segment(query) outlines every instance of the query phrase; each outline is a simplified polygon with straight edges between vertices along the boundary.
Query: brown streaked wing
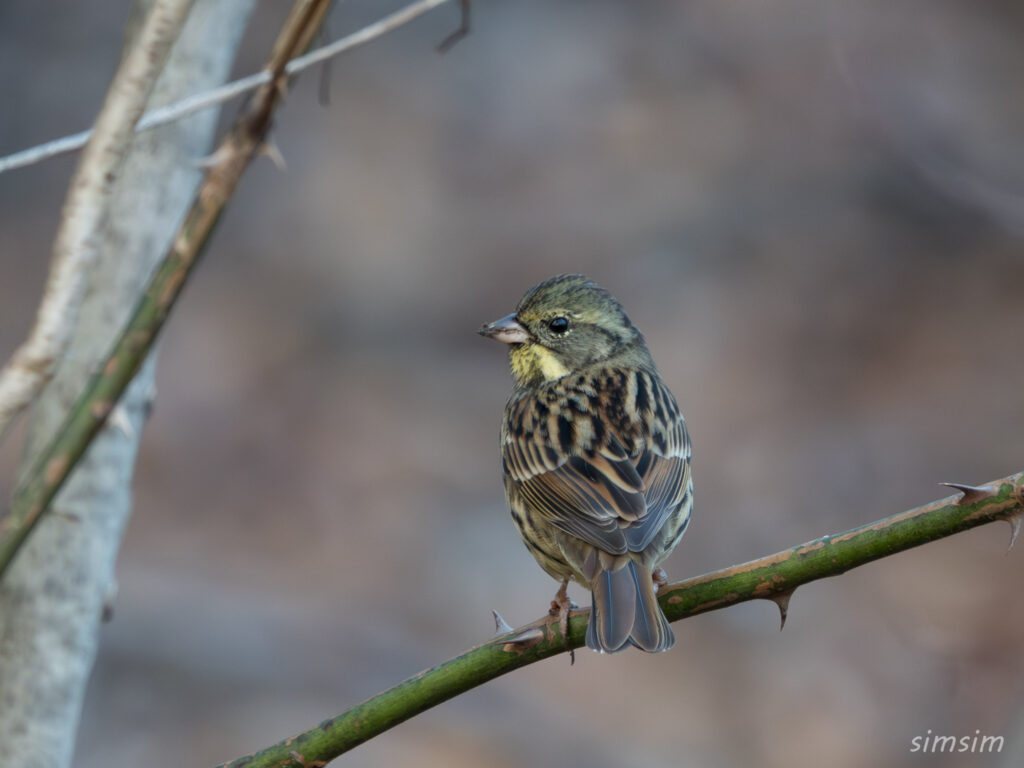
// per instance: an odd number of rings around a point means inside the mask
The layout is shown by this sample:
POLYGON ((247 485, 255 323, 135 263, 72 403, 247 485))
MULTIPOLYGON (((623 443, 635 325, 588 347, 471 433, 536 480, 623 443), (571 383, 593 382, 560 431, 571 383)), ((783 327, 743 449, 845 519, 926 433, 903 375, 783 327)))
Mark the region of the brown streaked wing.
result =
MULTIPOLYGON (((514 459, 507 463, 517 467, 521 472, 510 471, 510 478, 516 485, 522 497, 535 511, 557 527, 607 552, 624 555, 628 548, 624 526, 645 516, 647 509, 642 490, 642 481, 628 458, 612 460, 601 454, 585 457, 577 455, 564 457, 564 463, 552 470, 524 476, 521 465, 514 459)), ((511 456, 523 455, 522 447, 510 446, 505 450, 511 456)))
MULTIPOLYGON (((593 420, 601 414, 586 408, 560 408, 553 411, 540 399, 529 396, 510 404, 505 425, 502 452, 505 472, 523 499, 540 516, 557 527, 607 552, 624 553, 628 550, 622 527, 646 514, 642 481, 622 444, 612 432, 593 420)), ((580 403, 591 400, 586 393, 575 391, 571 395, 580 403)))
POLYGON ((688 432, 673 395, 656 377, 637 370, 634 382, 637 394, 638 415, 644 426, 645 448, 635 461, 636 468, 642 479, 648 516, 626 529, 626 538, 630 551, 641 551, 648 546, 656 534, 684 500, 690 483, 690 464, 691 446, 688 432))
POLYGON ((636 552, 643 551, 648 546, 665 523, 675 512, 685 497, 690 477, 690 466, 688 460, 678 456, 663 458, 649 451, 646 463, 647 470, 643 475, 645 486, 645 497, 648 513, 644 518, 626 528, 625 535, 629 550, 636 552))
MULTIPOLYGON (((643 423, 644 451, 632 460, 618 438, 610 429, 602 429, 602 443, 583 448, 576 442, 576 420, 591 418, 575 412, 571 430, 564 415, 550 416, 545 405, 539 419, 535 398, 525 398, 511 408, 503 448, 504 469, 526 502, 551 524, 613 555, 643 550, 683 499, 688 476, 689 439, 672 395, 652 377, 638 372, 634 385, 641 394, 637 405, 650 404, 650 410, 639 409, 630 416, 643 423), (533 429, 522 429, 528 423, 533 429), (540 424, 549 416, 547 425, 540 424)), ((590 403, 600 408, 603 398, 590 398, 590 403)), ((592 436, 593 428, 584 431, 592 436)))

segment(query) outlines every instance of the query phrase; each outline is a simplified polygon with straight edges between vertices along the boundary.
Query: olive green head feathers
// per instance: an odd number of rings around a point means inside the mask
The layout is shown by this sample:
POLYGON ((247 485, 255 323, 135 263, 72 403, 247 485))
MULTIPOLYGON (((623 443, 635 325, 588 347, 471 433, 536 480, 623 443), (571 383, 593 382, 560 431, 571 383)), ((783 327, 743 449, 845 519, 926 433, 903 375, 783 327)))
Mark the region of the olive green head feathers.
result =
POLYGON ((582 275, 568 274, 549 278, 528 291, 521 300, 514 313, 481 328, 478 333, 509 344, 512 371, 518 387, 536 386, 578 371, 589 365, 612 361, 653 370, 654 366, 642 335, 633 325, 620 304, 610 293, 582 275))

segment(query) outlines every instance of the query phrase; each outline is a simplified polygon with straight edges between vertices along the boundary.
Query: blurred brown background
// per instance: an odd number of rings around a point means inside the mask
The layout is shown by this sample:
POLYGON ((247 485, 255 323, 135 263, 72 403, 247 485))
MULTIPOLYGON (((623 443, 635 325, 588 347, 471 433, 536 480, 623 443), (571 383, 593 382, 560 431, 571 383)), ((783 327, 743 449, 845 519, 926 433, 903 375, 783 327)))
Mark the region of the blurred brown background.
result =
MULTIPOLYGON (((1024 259, 1024 113, 1020 2, 956 0, 845 3, 724 1, 652 2, 477 0, 474 34, 443 58, 431 50, 458 20, 452 5, 334 64, 329 108, 316 104, 317 74, 302 78, 279 118, 276 135, 288 172, 261 161, 247 176, 162 340, 157 407, 142 443, 135 510, 122 551, 115 619, 105 627, 81 727, 77 765, 205 766, 235 757, 301 730, 490 635, 492 607, 515 625, 539 616, 556 588, 521 545, 504 508, 497 454, 498 419, 510 386, 503 349, 474 335, 478 324, 509 312, 527 287, 552 273, 582 270, 615 292, 644 333, 694 435, 697 504, 691 529, 667 567, 676 580, 876 519, 943 495, 936 481, 982 482, 1024 469, 1024 259)), ((562 657, 504 677, 421 716, 342 758, 343 766, 814 766, 1021 765, 1024 748, 1024 554, 1004 555, 1009 530, 1000 524, 955 537, 798 590, 783 633, 773 604, 749 604, 676 624, 677 648, 662 656, 578 654, 574 668, 562 657), (1002 756, 911 754, 912 738, 938 734, 1005 736, 1002 756)), ((129 0, 100 4, 0 5, 0 154, 85 127, 97 110, 119 52, 129 0)), ((30 327, 72 161, 66 158, 0 177, 0 355, 6 358, 30 327)), ((258 68, 287 4, 262 2, 235 71, 258 68)), ((399 4, 351 0, 332 12, 335 37, 399 4)), ((0 449, 0 491, 10 493, 18 447, 10 441, 0 449)))

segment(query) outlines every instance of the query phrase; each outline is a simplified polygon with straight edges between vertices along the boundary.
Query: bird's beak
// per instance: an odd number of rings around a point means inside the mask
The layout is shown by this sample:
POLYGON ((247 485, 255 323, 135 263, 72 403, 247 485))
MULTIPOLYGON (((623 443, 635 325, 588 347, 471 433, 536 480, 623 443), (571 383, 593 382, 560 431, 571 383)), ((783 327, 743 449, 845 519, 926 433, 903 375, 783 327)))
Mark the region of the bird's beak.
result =
POLYGON ((514 313, 500 319, 482 326, 478 331, 480 335, 509 344, 520 344, 533 340, 528 332, 517 320, 514 313))

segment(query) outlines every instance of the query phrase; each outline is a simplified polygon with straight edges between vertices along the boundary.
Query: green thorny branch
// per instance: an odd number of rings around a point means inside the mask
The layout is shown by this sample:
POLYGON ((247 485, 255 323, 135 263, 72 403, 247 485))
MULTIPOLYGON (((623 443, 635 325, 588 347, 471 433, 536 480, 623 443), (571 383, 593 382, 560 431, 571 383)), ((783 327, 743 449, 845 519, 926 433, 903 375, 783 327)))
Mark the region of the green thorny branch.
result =
POLYGON ((192 205, 165 255, 101 370, 90 380, 57 433, 15 491, 9 513, 0 520, 0 577, 100 429, 146 357, 243 174, 252 159, 265 150, 273 113, 287 90, 286 64, 310 45, 321 25, 332 0, 297 0, 279 34, 265 69, 273 75, 270 82, 258 89, 250 100, 243 106, 231 129, 205 164, 207 171, 192 205))
MULTIPOLYGON (((797 586, 838 574, 868 562, 999 519, 1010 523, 1012 530, 1011 547, 1024 520, 1024 472, 978 487, 948 484, 962 492, 959 497, 950 497, 838 534, 824 537, 771 555, 667 586, 660 591, 659 600, 670 622, 754 599, 767 599, 778 603, 784 624, 789 600, 797 586)), ((502 623, 499 635, 446 662, 422 672, 331 719, 253 755, 240 758, 219 768, 312 768, 325 765, 330 760, 406 720, 457 695, 508 672, 583 645, 589 610, 572 612, 567 641, 561 636, 556 618, 549 616, 511 631, 502 623)))

